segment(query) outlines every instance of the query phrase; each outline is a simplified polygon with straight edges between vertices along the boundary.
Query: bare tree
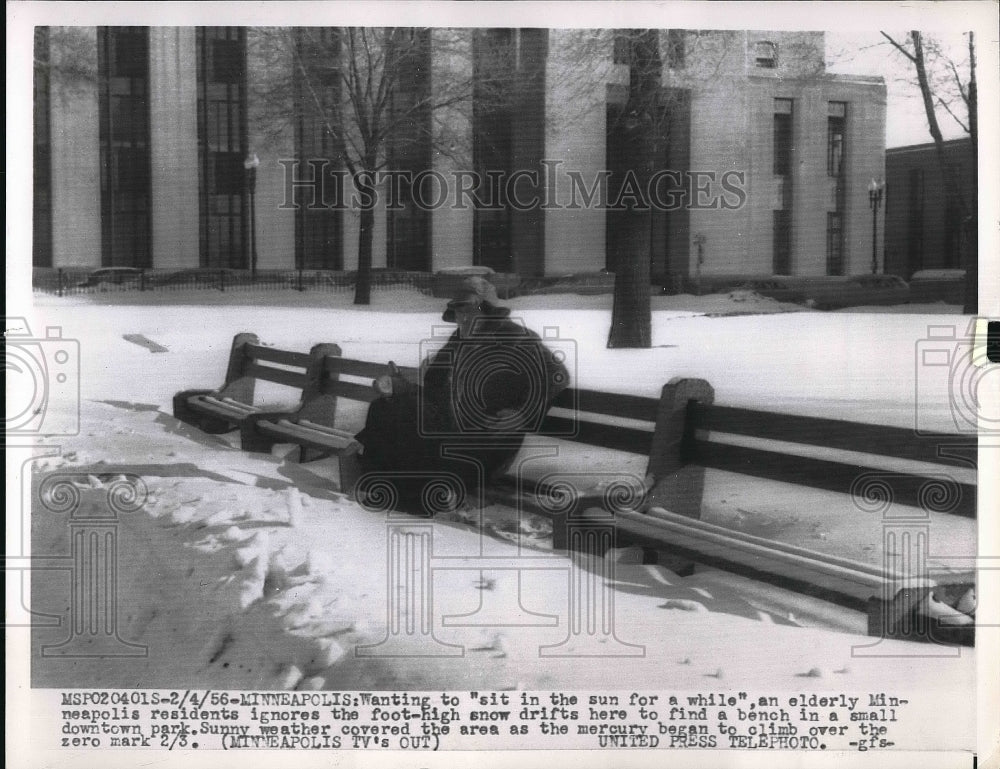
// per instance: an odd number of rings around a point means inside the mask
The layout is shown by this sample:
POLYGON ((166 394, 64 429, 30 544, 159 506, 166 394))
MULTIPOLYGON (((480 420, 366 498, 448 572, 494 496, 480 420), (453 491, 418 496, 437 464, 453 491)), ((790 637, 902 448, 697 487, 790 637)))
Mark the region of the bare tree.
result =
POLYGON ((611 326, 607 346, 611 348, 649 348, 651 344, 650 271, 651 207, 642 198, 653 172, 655 139, 662 116, 659 106, 662 75, 662 67, 659 51, 659 33, 655 30, 628 30, 626 39, 630 69, 627 101, 624 111, 625 166, 634 179, 639 195, 622 196, 624 207, 617 223, 621 229, 617 243, 619 253, 614 254, 615 280, 611 326))
MULTIPOLYGON (((920 31, 911 31, 907 38, 898 40, 883 30, 882 35, 912 66, 921 95, 930 133, 934 143, 951 210, 960 218, 960 229, 967 244, 963 254, 966 272, 964 312, 972 315, 978 313, 978 222, 977 201, 964 193, 955 168, 947 161, 942 133, 938 117, 938 108, 949 116, 970 136, 974 158, 978 158, 978 105, 975 40, 973 31, 967 33, 968 61, 961 64, 947 55, 939 41, 925 37, 920 31), (967 73, 961 72, 960 67, 967 68, 967 73)), ((973 181, 978 191, 977 163, 973 162, 973 181)))
POLYGON ((430 142, 438 153, 454 154, 458 148, 445 123, 434 116, 447 109, 460 110, 472 97, 471 53, 458 30, 346 27, 342 28, 266 28, 256 36, 257 56, 278 66, 266 66, 254 85, 265 128, 276 133, 303 113, 320 122, 333 146, 332 162, 346 170, 358 195, 360 224, 355 304, 369 305, 378 172, 390 163, 390 141, 395 152, 421 142, 430 142), (435 53, 445 64, 432 88, 411 88, 417 73, 427 85, 430 81, 428 49, 433 31, 435 53), (303 98, 292 100, 289 96, 298 90, 303 98))

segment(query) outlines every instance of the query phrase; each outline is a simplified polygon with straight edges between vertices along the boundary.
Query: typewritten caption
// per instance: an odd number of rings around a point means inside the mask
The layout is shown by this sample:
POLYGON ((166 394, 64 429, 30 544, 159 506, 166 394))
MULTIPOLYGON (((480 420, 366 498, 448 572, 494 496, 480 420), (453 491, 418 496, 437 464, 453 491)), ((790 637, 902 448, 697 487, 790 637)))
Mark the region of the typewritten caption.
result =
POLYGON ((203 750, 226 749, 398 750, 501 749, 725 749, 836 750, 871 751, 896 747, 894 732, 906 733, 908 700, 883 693, 809 693, 772 695, 742 692, 629 693, 505 692, 247 692, 241 691, 75 690, 51 692, 53 711, 59 709, 52 739, 64 748, 203 750))

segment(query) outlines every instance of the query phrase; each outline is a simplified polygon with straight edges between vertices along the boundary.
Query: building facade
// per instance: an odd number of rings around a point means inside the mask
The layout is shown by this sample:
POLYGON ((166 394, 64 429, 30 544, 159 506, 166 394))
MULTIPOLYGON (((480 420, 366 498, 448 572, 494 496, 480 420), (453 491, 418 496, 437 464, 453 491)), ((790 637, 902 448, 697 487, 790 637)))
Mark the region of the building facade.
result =
MULTIPOLYGON (((825 73, 823 33, 659 30, 660 89, 653 121, 653 186, 642 191, 629 187, 627 154, 631 66, 627 31, 519 29, 406 30, 408 58, 387 98, 387 125, 380 167, 439 184, 434 195, 405 181, 392 191, 379 186, 372 237, 373 267, 429 271, 474 265, 530 276, 613 270, 619 206, 637 196, 651 208, 650 269, 655 278, 710 274, 849 274, 869 271, 871 246, 867 183, 884 173, 885 86, 881 79, 825 73), (466 94, 452 98, 445 91, 456 75, 469 81, 466 94)), ((262 43, 270 33, 253 28, 41 28, 36 32, 34 246, 35 266, 250 267, 251 221, 259 269, 355 269, 361 222, 350 179, 338 174, 344 142, 321 116, 347 103, 339 68, 347 55, 337 28, 291 28, 286 35, 315 42, 317 67, 302 44, 295 55, 279 55, 262 43), (243 160, 259 155, 253 201, 243 160), (288 82, 264 97, 261 83, 288 82), (298 105, 326 105, 312 116, 298 105), (293 116, 279 125, 273 115, 293 116)))
MULTIPOLYGON (((954 202, 949 200, 943 169, 934 143, 887 149, 886 155, 885 222, 885 271, 909 279, 915 271, 928 269, 962 269, 964 265, 961 216, 954 202)), ((953 174, 970 210, 977 205, 976 159, 971 138, 944 141, 943 148, 948 171, 953 174)))

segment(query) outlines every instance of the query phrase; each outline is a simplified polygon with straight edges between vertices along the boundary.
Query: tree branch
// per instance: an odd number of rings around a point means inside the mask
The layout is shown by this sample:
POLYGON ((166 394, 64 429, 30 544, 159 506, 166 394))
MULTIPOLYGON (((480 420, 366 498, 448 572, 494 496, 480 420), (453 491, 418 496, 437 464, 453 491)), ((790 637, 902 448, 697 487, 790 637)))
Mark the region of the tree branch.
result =
POLYGON ((960 127, 968 133, 971 133, 970 128, 955 114, 947 103, 942 98, 938 97, 937 99, 937 103, 944 108, 960 127))
POLYGON ((880 34, 901 53, 914 64, 916 63, 916 59, 914 55, 909 52, 904 46, 895 40, 884 31, 880 31, 880 34))

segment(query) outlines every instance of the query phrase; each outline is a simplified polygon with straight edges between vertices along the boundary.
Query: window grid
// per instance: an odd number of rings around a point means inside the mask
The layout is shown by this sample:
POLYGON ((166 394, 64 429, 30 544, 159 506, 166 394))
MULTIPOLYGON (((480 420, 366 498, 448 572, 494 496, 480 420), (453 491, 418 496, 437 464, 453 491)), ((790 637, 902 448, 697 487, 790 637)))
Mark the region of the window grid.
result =
POLYGON ((343 269, 343 177, 336 172, 342 169, 333 132, 338 126, 336 111, 340 107, 341 82, 339 68, 341 43, 338 28, 320 27, 316 28, 295 28, 295 40, 306 74, 297 66, 293 71, 293 98, 295 102, 295 140, 298 178, 313 178, 312 191, 298 185, 293 195, 296 204, 295 225, 296 265, 304 269, 343 269))
POLYGON ((148 94, 149 84, 149 29, 145 27, 98 27, 98 90, 102 255, 102 266, 152 267, 151 238, 151 168, 148 94))
POLYGON ((203 267, 243 268, 250 262, 247 250, 248 235, 246 173, 242 165, 247 152, 245 29, 236 27, 198 27, 196 32, 198 101, 201 263, 203 267))

